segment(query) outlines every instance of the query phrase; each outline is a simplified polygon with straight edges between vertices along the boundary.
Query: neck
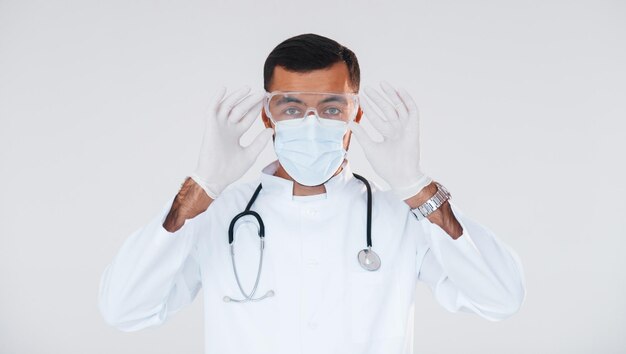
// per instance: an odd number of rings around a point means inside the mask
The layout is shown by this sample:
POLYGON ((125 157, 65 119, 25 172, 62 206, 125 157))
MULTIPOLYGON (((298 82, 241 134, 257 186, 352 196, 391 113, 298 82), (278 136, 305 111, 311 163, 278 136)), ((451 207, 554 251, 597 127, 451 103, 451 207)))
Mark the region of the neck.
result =
MULTIPOLYGON (((321 194, 327 192, 324 184, 319 185, 315 186, 306 186, 300 184, 296 181, 284 170, 283 166, 279 162, 279 167, 273 175, 279 177, 292 181, 293 183, 293 196, 305 196, 321 194)), ((337 175, 344 169, 340 166, 333 176, 337 175)))

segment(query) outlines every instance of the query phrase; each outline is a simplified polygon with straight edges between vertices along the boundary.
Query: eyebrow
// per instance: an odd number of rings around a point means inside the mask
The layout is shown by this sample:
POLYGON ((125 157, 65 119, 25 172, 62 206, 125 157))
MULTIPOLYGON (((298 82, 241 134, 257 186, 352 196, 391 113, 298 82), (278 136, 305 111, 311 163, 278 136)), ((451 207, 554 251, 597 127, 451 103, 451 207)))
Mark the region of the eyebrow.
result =
POLYGON ((332 96, 331 96, 321 101, 320 103, 334 102, 338 102, 342 103, 347 104, 347 101, 344 96, 336 95, 332 96))
MULTIPOLYGON (((339 95, 334 95, 324 99, 318 103, 338 102, 342 103, 347 104, 347 100, 343 96, 339 95)), ((294 97, 287 96, 283 96, 275 103, 279 105, 293 102, 295 103, 304 104, 301 100, 294 97)))
POLYGON ((282 104, 284 104, 292 102, 299 103, 303 103, 302 101, 296 98, 288 96, 283 96, 275 103, 279 105, 282 104))

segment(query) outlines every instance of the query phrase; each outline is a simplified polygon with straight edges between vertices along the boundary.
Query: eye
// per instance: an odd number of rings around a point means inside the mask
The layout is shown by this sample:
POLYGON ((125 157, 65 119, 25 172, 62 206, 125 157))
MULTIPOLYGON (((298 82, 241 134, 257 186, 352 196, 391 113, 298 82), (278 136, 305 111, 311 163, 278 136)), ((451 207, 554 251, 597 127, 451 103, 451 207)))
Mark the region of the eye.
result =
POLYGON ((299 114, 300 110, 296 108, 290 107, 292 108, 287 108, 284 112, 285 114, 290 115, 294 115, 299 114))
POLYGON ((342 113, 341 110, 335 107, 331 107, 327 109, 326 108, 325 113, 332 115, 337 115, 342 113))

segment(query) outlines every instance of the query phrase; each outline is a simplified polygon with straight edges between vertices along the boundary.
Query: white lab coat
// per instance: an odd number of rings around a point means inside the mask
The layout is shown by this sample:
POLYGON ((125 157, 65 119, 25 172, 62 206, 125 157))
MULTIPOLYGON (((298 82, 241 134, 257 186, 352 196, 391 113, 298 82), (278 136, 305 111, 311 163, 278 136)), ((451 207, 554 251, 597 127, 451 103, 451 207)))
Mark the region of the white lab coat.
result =
MULTIPOLYGON (((429 285, 437 301, 447 310, 473 312, 492 321, 504 319, 518 311, 525 297, 525 286, 522 266, 517 255, 488 229, 466 216, 450 201, 453 212, 463 227, 463 235, 454 241, 442 228, 426 219, 418 222, 406 203, 373 183, 373 212, 372 237, 373 249, 381 258, 381 268, 374 272, 363 270, 357 260, 357 252, 366 247, 366 189, 363 183, 355 178, 346 159, 342 172, 327 182, 325 195, 292 197, 292 182, 273 175, 278 165, 277 160, 265 167, 256 181, 231 185, 204 212, 189 220, 176 232, 170 233, 161 226, 175 197, 170 198, 154 218, 129 236, 102 276, 99 293, 99 308, 106 322, 126 332, 161 324, 194 299, 201 287, 204 307, 205 354, 271 353, 276 354, 312 353, 390 354, 413 353, 413 311, 416 283, 419 279, 429 285), (223 301, 224 295, 242 298, 235 279, 230 256, 227 231, 232 218, 244 209, 259 182, 264 186, 252 208, 262 216, 266 233, 264 263, 256 297, 272 289, 276 295, 258 302, 237 303, 223 301)), ((235 239, 237 268, 245 290, 249 291, 254 283, 258 267, 259 241, 255 224, 241 221, 235 239)))

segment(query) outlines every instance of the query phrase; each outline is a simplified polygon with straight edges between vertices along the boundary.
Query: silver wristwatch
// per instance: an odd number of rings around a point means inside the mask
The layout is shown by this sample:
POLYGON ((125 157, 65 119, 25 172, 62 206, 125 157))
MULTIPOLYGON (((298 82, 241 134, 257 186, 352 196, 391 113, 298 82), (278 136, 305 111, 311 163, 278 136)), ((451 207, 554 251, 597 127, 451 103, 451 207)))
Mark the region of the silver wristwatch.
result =
POLYGON ((438 189, 436 193, 431 198, 421 205, 416 208, 411 210, 418 220, 423 220, 429 215, 437 209, 446 201, 450 199, 451 195, 444 186, 439 183, 435 181, 435 183, 438 189))

